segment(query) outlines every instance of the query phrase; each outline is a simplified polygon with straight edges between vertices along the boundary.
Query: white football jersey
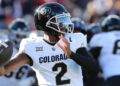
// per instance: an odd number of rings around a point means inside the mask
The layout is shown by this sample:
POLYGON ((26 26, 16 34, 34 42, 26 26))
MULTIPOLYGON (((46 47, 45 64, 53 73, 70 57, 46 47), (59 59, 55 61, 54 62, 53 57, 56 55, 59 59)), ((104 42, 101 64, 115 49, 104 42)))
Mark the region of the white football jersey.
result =
MULTIPOLYGON (((20 45, 20 51, 24 51, 26 54, 30 56, 33 61, 33 66, 36 70, 37 71, 36 73, 38 78, 39 84, 39 86, 83 86, 83 77, 82 75, 81 66, 79 65, 71 59, 68 58, 60 48, 56 45, 53 46, 45 42, 42 37, 37 37, 33 39, 29 38, 23 39, 20 45)), ((86 36, 81 33, 73 33, 75 34, 70 34, 66 36, 66 37, 70 43, 70 47, 73 52, 76 52, 77 49, 81 47, 86 47, 87 42, 86 41, 86 36)), ((58 41, 61 42, 61 40, 58 41)))
POLYGON ((112 31, 110 32, 106 32, 98 34, 94 36, 93 37, 90 42, 89 46, 90 48, 97 47, 102 47, 100 55, 98 61, 99 59, 99 63, 103 71, 103 75, 105 79, 106 79, 112 76, 119 75, 120 75, 120 67, 119 69, 120 65, 120 31, 112 31))

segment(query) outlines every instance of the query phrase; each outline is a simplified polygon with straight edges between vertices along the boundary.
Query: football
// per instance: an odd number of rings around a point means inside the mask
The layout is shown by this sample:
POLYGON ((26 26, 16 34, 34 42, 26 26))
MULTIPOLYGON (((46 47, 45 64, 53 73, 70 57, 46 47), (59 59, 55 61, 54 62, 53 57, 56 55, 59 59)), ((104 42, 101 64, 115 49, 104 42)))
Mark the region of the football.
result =
POLYGON ((7 63, 10 59, 12 55, 13 51, 13 45, 11 41, 0 41, 0 67, 6 65, 4 64, 8 64, 7 63))

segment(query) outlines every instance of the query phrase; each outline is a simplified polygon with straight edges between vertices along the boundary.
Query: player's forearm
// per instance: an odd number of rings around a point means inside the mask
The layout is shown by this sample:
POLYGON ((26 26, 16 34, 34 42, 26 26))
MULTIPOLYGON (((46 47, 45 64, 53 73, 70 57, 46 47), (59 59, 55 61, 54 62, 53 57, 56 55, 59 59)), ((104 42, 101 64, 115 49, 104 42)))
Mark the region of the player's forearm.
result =
POLYGON ((13 71, 18 68, 22 65, 21 62, 17 63, 19 62, 15 59, 13 59, 13 60, 9 62, 9 63, 4 66, 5 71, 5 75, 6 74, 10 72, 13 71))
POLYGON ((7 65, 0 67, 0 76, 1 76, 10 72, 14 69, 10 67, 9 64, 9 62, 7 65))
POLYGON ((14 58, 16 58, 10 61, 4 66, 1 68, 4 68, 4 72, 1 72, 1 75, 3 75, 15 70, 16 69, 20 67, 24 64, 29 64, 29 60, 25 54, 24 53, 20 53, 16 54, 14 58))
POLYGON ((11 71, 5 68, 7 67, 3 66, 1 67, 0 68, 0 76, 4 75, 10 72, 11 71))
MULTIPOLYGON (((93 59, 91 55, 90 55, 85 51, 83 52, 86 54, 73 53, 72 51, 71 57, 70 55, 71 59, 72 59, 78 64, 86 69, 91 72, 98 72, 99 71, 99 67, 97 63, 94 59, 94 57, 93 59)), ((83 51, 83 50, 82 49, 82 51, 83 51)))

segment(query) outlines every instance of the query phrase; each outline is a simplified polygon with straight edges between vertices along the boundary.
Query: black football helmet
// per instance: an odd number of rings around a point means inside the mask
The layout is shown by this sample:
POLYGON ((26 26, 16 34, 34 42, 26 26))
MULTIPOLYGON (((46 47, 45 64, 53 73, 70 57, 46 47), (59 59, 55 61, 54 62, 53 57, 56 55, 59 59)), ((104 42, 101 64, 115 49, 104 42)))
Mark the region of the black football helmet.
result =
POLYGON ((102 32, 101 27, 99 23, 93 23, 89 25, 88 26, 87 32, 91 32, 93 35, 101 32, 101 30, 102 32))
POLYGON ((72 22, 74 25, 74 33, 79 32, 84 33, 82 34, 86 34, 86 30, 87 28, 85 22, 79 18, 75 17, 70 19, 73 21, 72 22))
POLYGON ((116 15, 110 15, 108 16, 103 20, 101 24, 102 30, 102 31, 106 32, 106 31, 119 30, 120 30, 120 17, 116 15))
POLYGON ((49 2, 47 3, 46 3, 42 5, 37 8, 34 15, 35 17, 35 25, 37 29, 37 30, 41 30, 45 32, 46 33, 56 36, 61 35, 59 34, 64 34, 73 32, 73 24, 70 18, 70 14, 69 13, 65 8, 64 6, 58 3, 54 2, 49 2))
POLYGON ((8 28, 9 32, 10 37, 9 35, 10 39, 11 40, 12 40, 14 44, 15 47, 18 48, 21 40, 26 37, 29 36, 30 31, 30 27, 29 29, 27 22, 23 19, 21 18, 16 18, 18 19, 13 20, 13 22, 11 22, 8 28))

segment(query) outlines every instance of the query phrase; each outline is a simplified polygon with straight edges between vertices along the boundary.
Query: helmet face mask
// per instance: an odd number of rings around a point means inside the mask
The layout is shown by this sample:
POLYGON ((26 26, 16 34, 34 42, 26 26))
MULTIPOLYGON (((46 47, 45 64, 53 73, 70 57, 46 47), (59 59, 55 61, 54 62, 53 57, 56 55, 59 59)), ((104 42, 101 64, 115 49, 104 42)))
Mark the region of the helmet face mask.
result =
POLYGON ((61 15, 54 16, 50 19, 48 21, 46 24, 46 28, 47 27, 54 30, 54 31, 58 31, 56 32, 63 34, 72 33, 74 29, 74 26, 70 19, 70 15, 68 14, 59 14, 61 15))

